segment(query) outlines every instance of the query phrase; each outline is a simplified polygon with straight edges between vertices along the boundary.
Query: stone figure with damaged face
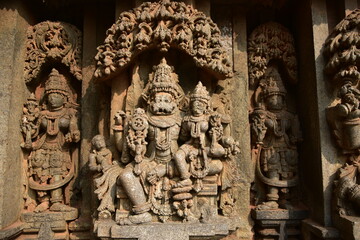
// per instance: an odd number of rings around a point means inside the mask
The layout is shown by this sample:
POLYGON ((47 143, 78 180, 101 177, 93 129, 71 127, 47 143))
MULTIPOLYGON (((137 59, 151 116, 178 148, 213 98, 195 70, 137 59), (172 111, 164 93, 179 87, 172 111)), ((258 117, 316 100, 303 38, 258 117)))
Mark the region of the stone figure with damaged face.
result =
POLYGON ((151 75, 148 83, 143 92, 142 96, 147 104, 147 108, 143 109, 139 108, 134 110, 132 116, 126 117, 121 111, 115 118, 114 134, 116 141, 117 148, 122 152, 121 162, 130 162, 120 174, 118 178, 118 184, 121 186, 133 205, 131 215, 125 218, 118 219, 118 223, 122 225, 149 222, 152 220, 150 210, 163 221, 166 221, 173 213, 170 201, 170 190, 174 184, 173 180, 175 169, 172 159, 178 149, 178 145, 177 141, 179 136, 181 121, 178 105, 184 94, 182 89, 178 83, 177 75, 173 72, 173 68, 167 64, 165 59, 162 59, 160 64, 154 67, 154 71, 151 75))
POLYGON ((297 182, 298 153, 296 144, 301 140, 301 134, 299 126, 299 122, 297 116, 286 110, 286 104, 285 100, 286 92, 279 73, 276 68, 270 68, 267 73, 263 81, 260 83, 263 102, 264 105, 254 110, 250 116, 254 142, 258 150, 257 175, 267 186, 267 190, 266 201, 256 207, 260 210, 271 209, 277 209, 279 206, 279 189, 283 194, 282 202, 284 207, 288 206, 288 200, 291 200, 289 193, 290 187, 296 186, 297 182))
POLYGON ((41 110, 37 124, 37 133, 32 135, 33 141, 29 158, 29 187, 37 192, 39 204, 35 208, 34 212, 42 212, 50 208, 50 211, 73 211, 74 209, 66 204, 63 191, 66 186, 74 176, 76 163, 72 156, 72 152, 76 146, 72 145, 80 140, 80 132, 78 129, 78 120, 76 115, 77 111, 69 105, 70 95, 70 91, 64 76, 59 73, 56 69, 53 69, 45 83, 45 102, 46 106, 41 110))

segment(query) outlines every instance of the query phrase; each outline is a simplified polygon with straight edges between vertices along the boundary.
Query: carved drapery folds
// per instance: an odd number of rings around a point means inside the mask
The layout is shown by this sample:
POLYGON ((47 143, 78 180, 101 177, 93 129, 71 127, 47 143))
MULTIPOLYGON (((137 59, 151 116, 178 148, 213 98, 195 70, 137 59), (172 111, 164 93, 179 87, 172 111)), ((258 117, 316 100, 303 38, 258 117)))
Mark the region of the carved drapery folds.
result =
POLYGON ((72 189, 78 170, 78 143, 80 139, 80 134, 77 98, 79 96, 78 81, 82 78, 80 62, 80 56, 81 36, 80 31, 70 24, 58 22, 50 22, 46 21, 29 28, 27 44, 26 60, 24 76, 30 95, 24 105, 20 128, 23 135, 23 141, 20 145, 23 151, 24 165, 26 171, 25 194, 25 210, 21 217, 24 222, 26 231, 31 232, 52 231, 48 228, 55 228, 59 231, 67 231, 66 221, 75 220, 78 216, 78 210, 70 205, 72 189), (47 219, 45 225, 38 223, 38 219, 47 219))
POLYGON ((229 77, 232 72, 229 60, 221 46, 220 41, 220 31, 210 18, 192 7, 181 2, 172 2, 168 0, 163 0, 156 3, 147 2, 130 11, 121 13, 119 18, 115 24, 107 31, 107 36, 103 45, 99 46, 97 56, 96 54, 97 66, 95 76, 99 78, 105 77, 109 75, 113 72, 126 66, 131 60, 142 52, 147 49, 155 48, 162 52, 166 52, 171 48, 177 48, 192 56, 197 66, 202 67, 217 73, 220 78, 229 77))
POLYGON ((284 85, 285 80, 291 83, 297 82, 296 71, 296 59, 292 36, 287 29, 279 24, 271 22, 257 27, 250 36, 249 41, 249 74, 255 91, 252 97, 254 108, 250 115, 253 149, 253 156, 256 163, 256 172, 259 179, 266 187, 266 199, 263 203, 258 205, 257 210, 277 209, 281 203, 283 209, 291 199, 289 192, 291 188, 296 186, 298 177, 297 168, 298 155, 297 152, 297 143, 302 140, 297 116, 287 110, 287 92, 284 85), (285 69, 285 74, 280 70, 285 69))
POLYGON ((110 153, 106 154, 109 159, 106 168, 102 167, 106 150, 103 137, 99 135, 93 138, 93 145, 94 149, 90 155, 90 168, 94 171, 103 173, 96 177, 97 192, 100 202, 98 219, 108 219, 113 214, 117 223, 123 225, 137 224, 152 221, 154 214, 160 221, 207 222, 216 221, 219 208, 226 217, 232 215, 236 196, 232 196, 232 188, 236 180, 234 158, 239 151, 238 143, 224 129, 229 127, 231 119, 224 111, 219 112, 211 106, 211 96, 204 85, 200 81, 189 96, 189 110, 185 113, 180 111, 179 105, 185 95, 173 67, 168 65, 164 57, 159 64, 154 67, 141 96, 146 102, 146 107, 133 109, 132 114, 126 114, 121 111, 116 114, 113 128, 116 148, 120 153, 120 157, 111 163, 110 153), (113 191, 117 188, 117 200, 113 191))
POLYGON ((359 178, 359 164, 360 158, 359 154, 360 144, 360 111, 359 106, 360 99, 359 80, 360 74, 358 70, 360 52, 358 46, 359 46, 360 38, 358 30, 360 26, 360 10, 357 9, 352 12, 335 27, 325 44, 325 53, 328 58, 328 62, 325 69, 337 93, 338 98, 333 100, 327 110, 327 119, 337 143, 342 151, 342 157, 347 162, 339 171, 338 179, 336 182, 335 192, 337 201, 337 205, 340 215, 354 215, 359 216, 360 191, 359 178))
POLYGON ((289 31, 286 28, 279 24, 274 22, 270 22, 259 26, 250 35, 248 43, 249 67, 249 77, 250 85, 256 88, 258 83, 264 76, 269 65, 273 61, 277 61, 281 63, 288 76, 287 77, 289 82, 293 83, 297 83, 297 64, 293 38, 289 31))
POLYGON ((96 162, 102 150, 94 144, 90 159, 94 164, 93 171, 100 172, 95 178, 95 184, 101 181, 106 185, 99 185, 96 191, 100 201, 97 223, 100 229, 107 224, 104 219, 112 218, 114 223, 109 237, 115 237, 115 231, 124 231, 126 225, 154 222, 190 222, 196 224, 221 224, 229 230, 228 219, 234 215, 236 198, 233 187, 240 174, 236 171, 235 157, 239 151, 239 143, 232 138, 230 129, 231 117, 230 107, 231 103, 225 88, 218 79, 223 79, 232 75, 232 70, 220 42, 220 33, 218 27, 204 14, 181 2, 172 2, 164 0, 157 3, 145 3, 129 12, 121 13, 119 19, 108 31, 104 45, 98 47, 96 76, 108 84, 116 94, 111 95, 111 110, 114 117, 110 131, 113 137, 109 139, 111 145, 117 148, 110 169, 99 171, 100 160, 96 162), (197 84, 186 95, 183 89, 188 80, 184 76, 196 80, 197 84), (121 98, 121 103, 116 102, 121 94, 120 85, 127 82, 127 86, 122 86, 123 91, 127 93, 126 98, 121 98), (188 73, 202 67, 200 75, 188 73), (225 216, 224 222, 218 222, 219 215, 225 216), (140 55, 151 61, 140 61, 140 55), (133 71, 121 71, 127 66, 133 71), (187 66, 181 62, 192 60, 187 66), (130 89, 136 89, 136 94, 131 93, 130 89))
POLYGON ((62 22, 55 22, 45 21, 31 27, 28 31, 26 62, 24 72, 24 79, 27 84, 38 77, 44 63, 61 63, 68 67, 70 72, 76 79, 80 80, 82 79, 81 68, 81 60, 80 56, 81 52, 81 46, 82 40, 80 31, 74 26, 70 24, 62 22))

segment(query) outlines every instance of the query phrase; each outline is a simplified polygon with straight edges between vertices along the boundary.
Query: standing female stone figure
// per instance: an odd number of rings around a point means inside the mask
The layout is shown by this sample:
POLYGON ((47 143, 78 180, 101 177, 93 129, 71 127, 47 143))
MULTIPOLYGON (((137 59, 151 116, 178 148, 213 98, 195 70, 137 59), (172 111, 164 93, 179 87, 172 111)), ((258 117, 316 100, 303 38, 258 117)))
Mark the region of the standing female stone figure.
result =
POLYGON ((286 105, 285 101, 286 91, 283 85, 279 74, 276 69, 271 69, 266 76, 264 80, 260 85, 263 88, 261 93, 263 106, 254 110, 251 115, 251 126, 253 133, 254 141, 258 150, 257 169, 258 177, 267 185, 267 189, 266 201, 257 207, 259 209, 277 209, 279 206, 279 189, 285 196, 284 198, 285 204, 288 199, 289 187, 294 186, 297 178, 297 165, 298 157, 296 143, 300 141, 301 137, 297 116, 286 110, 286 105))
POLYGON ((72 211, 73 209, 64 203, 63 191, 67 183, 73 178, 75 171, 75 161, 72 157, 73 143, 80 141, 80 132, 78 129, 78 120, 76 116, 77 110, 68 106, 69 96, 69 89, 65 77, 59 73, 56 69, 52 69, 48 79, 45 83, 45 91, 44 102, 46 105, 41 111, 39 117, 37 131, 32 137, 33 141, 29 158, 29 187, 37 192, 39 204, 35 207, 35 212, 41 212, 47 210, 50 206, 50 211, 72 211))

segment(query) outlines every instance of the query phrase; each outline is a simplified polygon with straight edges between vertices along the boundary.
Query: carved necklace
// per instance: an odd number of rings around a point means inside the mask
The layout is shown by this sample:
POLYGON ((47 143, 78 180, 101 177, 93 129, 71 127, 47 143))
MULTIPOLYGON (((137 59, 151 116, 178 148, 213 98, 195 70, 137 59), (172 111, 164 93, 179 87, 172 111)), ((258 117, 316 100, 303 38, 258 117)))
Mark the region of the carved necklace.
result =
POLYGON ((64 116, 66 112, 66 109, 62 108, 61 111, 53 112, 49 112, 51 111, 46 112, 45 117, 47 120, 47 134, 51 136, 54 136, 58 134, 59 132, 59 121, 60 117, 64 116))
POLYGON ((159 128, 155 128, 155 135, 156 149, 163 151, 165 151, 169 149, 171 144, 170 143, 169 138, 170 140, 170 128, 166 128, 165 133, 165 138, 159 137, 161 129, 159 128))

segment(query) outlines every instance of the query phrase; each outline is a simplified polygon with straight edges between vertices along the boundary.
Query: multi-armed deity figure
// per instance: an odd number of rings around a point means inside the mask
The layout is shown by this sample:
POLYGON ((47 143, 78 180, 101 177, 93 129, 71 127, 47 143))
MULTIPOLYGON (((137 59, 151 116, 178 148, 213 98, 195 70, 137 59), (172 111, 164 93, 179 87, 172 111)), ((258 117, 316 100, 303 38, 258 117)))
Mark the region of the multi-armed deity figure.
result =
MULTIPOLYGON (((218 189, 220 177, 230 179, 229 171, 225 172, 223 161, 231 159, 239 150, 237 142, 229 136, 224 136, 222 117, 210 109, 210 95, 200 81, 190 96, 190 113, 182 119, 180 114, 179 105, 184 96, 183 91, 173 70, 164 59, 155 67, 141 97, 146 101, 146 109, 136 108, 130 117, 120 111, 115 117, 114 135, 117 148, 122 154, 120 161, 127 164, 118 177, 118 185, 125 193, 132 204, 131 214, 126 217, 115 218, 120 225, 141 223, 153 221, 150 211, 162 221, 166 221, 176 213, 184 221, 208 220, 209 216, 217 215, 219 198, 218 189), (185 143, 179 148, 178 141, 185 143)), ((225 197, 230 184, 224 184, 223 190, 222 209, 234 206, 231 197, 225 197)))
MULTIPOLYGON (((80 140, 80 132, 78 128, 78 119, 76 115, 77 112, 70 100, 70 91, 65 77, 59 73, 56 69, 53 68, 45 84, 44 106, 38 114, 34 113, 34 119, 28 117, 27 122, 23 121, 24 127, 22 128, 25 133, 25 144, 23 147, 31 151, 28 160, 29 171, 28 175, 29 179, 29 187, 37 192, 38 204, 34 210, 36 212, 42 212, 50 208, 50 211, 71 211, 74 209, 65 204, 65 199, 63 192, 66 186, 74 176, 76 164, 72 154, 75 147, 73 144, 80 140), (30 142, 28 137, 31 136, 30 142)), ((26 115, 30 115, 33 110, 29 108, 25 111, 26 115)), ((32 104, 32 105, 36 106, 39 104, 32 104)), ((35 101, 32 97, 31 101, 35 101)))
POLYGON ((266 201, 256 207, 261 210, 268 209, 277 209, 279 206, 279 190, 283 193, 282 203, 286 206, 289 199, 289 187, 296 186, 298 159, 297 148, 296 144, 301 140, 301 135, 297 116, 286 110, 286 91, 284 87, 279 73, 276 68, 269 68, 264 78, 260 83, 261 91, 258 98, 260 99, 259 107, 254 110, 251 115, 251 126, 256 147, 258 149, 257 160, 257 171, 258 177, 267 185, 267 189, 266 201))
MULTIPOLYGON (((174 158, 181 180, 172 191, 175 192, 174 199, 183 203, 175 203, 175 207, 182 206, 187 206, 188 208, 192 206, 192 195, 188 193, 192 188, 198 194, 203 188, 203 179, 208 176, 213 176, 221 173, 224 167, 222 161, 229 155, 236 154, 238 151, 237 143, 229 136, 224 136, 223 127, 220 114, 210 110, 210 97, 208 92, 201 82, 199 82, 190 96, 190 114, 184 117, 179 138, 185 142, 176 153, 174 158), (188 185, 194 185, 190 189, 188 185)), ((200 213, 200 219, 205 221, 212 216, 216 216, 218 209, 216 204, 212 209, 209 205, 206 213, 200 213)), ((188 215, 185 219, 189 221, 193 220, 194 216, 188 215)), ((223 175, 226 175, 226 170, 223 175)))
POLYGON ((173 68, 168 65, 164 58, 159 65, 154 68, 154 72, 150 79, 142 95, 147 104, 147 110, 136 109, 132 117, 127 120, 124 127, 120 126, 122 116, 117 116, 116 125, 114 129, 116 139, 121 139, 121 137, 127 137, 122 141, 117 141, 117 148, 122 151, 122 162, 131 161, 122 172, 118 179, 119 183, 124 190, 133 205, 132 214, 127 218, 121 218, 119 224, 129 224, 147 222, 151 221, 150 209, 164 221, 172 214, 170 202, 170 192, 175 170, 173 162, 171 161, 178 148, 177 140, 179 136, 181 121, 178 105, 184 95, 182 89, 178 83, 177 75, 173 72, 173 68), (127 133, 122 136, 122 128, 127 133))

